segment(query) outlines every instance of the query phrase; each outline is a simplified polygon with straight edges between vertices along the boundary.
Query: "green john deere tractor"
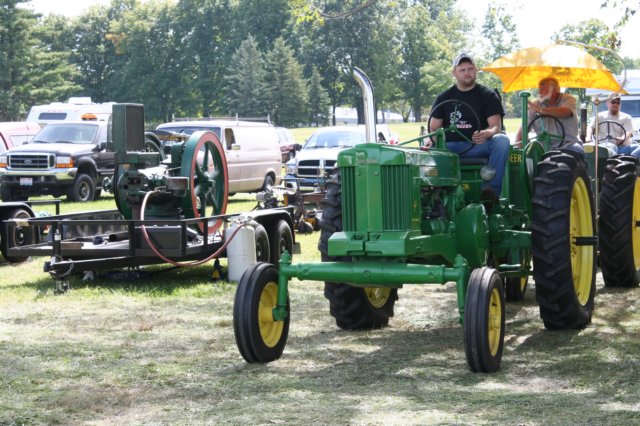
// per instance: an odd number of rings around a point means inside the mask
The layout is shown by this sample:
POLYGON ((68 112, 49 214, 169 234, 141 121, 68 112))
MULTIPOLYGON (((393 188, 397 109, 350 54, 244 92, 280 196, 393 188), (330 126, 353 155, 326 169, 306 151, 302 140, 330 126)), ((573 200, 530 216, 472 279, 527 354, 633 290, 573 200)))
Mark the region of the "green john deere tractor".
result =
MULTIPOLYGON (((290 318, 288 283, 289 278, 325 281, 325 294, 338 327, 349 330, 375 329, 386 326, 394 311, 399 289, 406 284, 437 284, 455 282, 460 322, 463 326, 465 354, 469 367, 475 372, 494 372, 499 368, 503 350, 505 326, 505 299, 522 299, 530 275, 536 281, 536 298, 545 327, 552 329, 581 328, 590 323, 594 304, 596 264, 595 219, 590 181, 585 163, 577 154, 561 151, 546 152, 542 142, 533 141, 520 148, 511 147, 501 198, 488 205, 480 199, 482 184, 493 176, 483 161, 461 159, 445 148, 444 128, 400 145, 365 143, 344 151, 339 156, 335 173, 327 183, 322 215, 319 247, 323 263, 292 263, 287 253, 282 256, 279 267, 262 262, 249 268, 239 282, 234 304, 233 321, 237 346, 247 362, 270 362, 280 357, 286 344, 290 318), (423 140, 429 136, 435 143, 431 149, 423 149, 423 140)), ((367 76, 356 68, 355 75, 364 93, 367 140, 375 140, 373 124, 373 93, 367 76)))

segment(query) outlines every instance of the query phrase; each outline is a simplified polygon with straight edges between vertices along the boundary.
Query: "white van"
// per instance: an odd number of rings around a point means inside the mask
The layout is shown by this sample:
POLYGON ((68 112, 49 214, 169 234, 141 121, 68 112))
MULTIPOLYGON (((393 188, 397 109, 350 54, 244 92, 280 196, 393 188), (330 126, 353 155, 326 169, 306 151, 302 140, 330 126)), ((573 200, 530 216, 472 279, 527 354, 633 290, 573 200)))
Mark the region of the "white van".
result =
POLYGON ((190 135, 197 131, 206 130, 214 132, 219 138, 224 147, 228 167, 229 179, 229 193, 244 192, 257 192, 271 185, 279 185, 282 178, 282 159, 276 127, 266 123, 228 120, 202 120, 200 121, 181 121, 161 124, 155 129, 167 132, 186 134, 190 135))
POLYGON ((67 121, 77 121, 91 119, 101 121, 108 121, 112 113, 114 102, 100 103, 93 103, 90 97, 70 97, 67 103, 59 102, 55 102, 50 104, 33 106, 30 110, 26 121, 31 122, 36 122, 41 125, 43 125, 54 122, 67 121))

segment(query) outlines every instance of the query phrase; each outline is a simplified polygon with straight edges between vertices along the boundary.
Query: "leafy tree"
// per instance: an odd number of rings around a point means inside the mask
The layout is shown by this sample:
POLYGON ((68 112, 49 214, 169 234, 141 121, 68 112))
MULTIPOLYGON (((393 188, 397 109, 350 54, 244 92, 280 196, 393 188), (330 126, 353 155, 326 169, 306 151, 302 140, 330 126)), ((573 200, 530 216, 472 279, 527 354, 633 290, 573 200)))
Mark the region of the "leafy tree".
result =
POLYGON ((225 76, 227 84, 227 101, 230 112, 246 117, 254 117, 266 115, 268 111, 268 88, 265 82, 266 74, 263 55, 253 37, 250 34, 233 55, 225 76))
POLYGON ((328 95, 322 84, 322 78, 318 70, 315 66, 312 66, 311 75, 309 81, 309 123, 316 126, 327 125, 329 121, 328 114, 330 106, 330 100, 328 95))
MULTIPOLYGON (((512 52, 520 47, 520 43, 519 38, 516 32, 516 26, 513 21, 513 17, 508 13, 509 7, 502 3, 498 3, 489 6, 485 14, 481 32, 486 40, 487 44, 483 57, 478 59, 489 62, 512 52)), ((511 93, 503 95, 503 104, 507 115, 516 116, 521 115, 522 109, 521 99, 517 93, 511 93)), ((480 82, 489 87, 494 88, 500 88, 502 85, 498 77, 490 73, 482 73, 478 78, 480 82)))
POLYGON ((422 110, 425 105, 430 105, 438 94, 451 84, 451 59, 465 45, 465 34, 469 28, 468 20, 453 10, 453 1, 442 0, 431 2, 411 1, 401 17, 401 29, 400 38, 401 52, 400 83, 404 96, 410 104, 416 121, 422 121, 422 110), (447 25, 434 25, 434 22, 445 23, 447 25))
POLYGON ((116 45, 108 38, 111 34, 109 30, 110 22, 119 20, 120 11, 112 5, 108 7, 104 6, 93 6, 72 22, 71 30, 75 39, 71 59, 76 65, 79 71, 77 82, 84 88, 84 95, 91 97, 94 102, 108 102, 117 100, 116 90, 119 84, 118 70, 126 64, 122 57, 116 53, 116 45))
MULTIPOLYGON (((568 24, 563 26, 558 32, 554 33, 553 38, 556 39, 570 40, 606 48, 613 50, 619 50, 620 46, 620 41, 616 38, 615 34, 603 21, 595 18, 583 21, 574 24, 568 24)), ((588 52, 596 57, 610 69, 617 70, 621 65, 615 57, 605 52, 597 50, 592 50, 588 52)))
POLYGON ((182 41, 178 53, 184 69, 185 76, 182 80, 185 87, 185 96, 177 101, 177 106, 180 111, 190 114, 196 113, 206 115, 222 115, 225 110, 224 96, 222 91, 226 84, 224 74, 234 50, 230 41, 230 33, 229 28, 233 26, 232 21, 233 12, 229 0, 181 0, 176 6, 174 28, 177 37, 182 41))
POLYGON ((266 65, 267 71, 265 81, 268 87, 269 103, 269 109, 272 119, 277 125, 291 127, 307 121, 308 99, 307 83, 303 75, 301 66, 294 57, 292 49, 287 46, 283 38, 279 38, 275 41, 273 49, 266 54, 266 65))
POLYGON ((247 34, 251 34, 256 42, 260 50, 266 51, 272 48, 279 37, 289 38, 292 15, 290 0, 237 0, 237 4, 233 8, 233 18, 229 26, 232 32, 231 39, 235 48, 245 39, 247 34))
POLYGON ((180 40, 176 39, 173 29, 173 4, 166 1, 151 1, 143 4, 136 3, 133 9, 126 11, 118 21, 112 24, 111 30, 117 37, 112 38, 118 54, 127 59, 118 73, 119 86, 116 92, 117 99, 129 102, 137 102, 145 104, 145 114, 151 121, 170 120, 175 107, 175 100, 180 97, 185 87, 182 83, 182 62, 178 53, 180 40))
POLYGON ((36 44, 32 30, 36 24, 36 16, 31 11, 16 6, 26 2, 18 0, 4 0, 0 8, 0 120, 6 121, 11 120, 18 120, 30 106, 30 88, 31 84, 29 70, 34 59, 34 51, 36 44))

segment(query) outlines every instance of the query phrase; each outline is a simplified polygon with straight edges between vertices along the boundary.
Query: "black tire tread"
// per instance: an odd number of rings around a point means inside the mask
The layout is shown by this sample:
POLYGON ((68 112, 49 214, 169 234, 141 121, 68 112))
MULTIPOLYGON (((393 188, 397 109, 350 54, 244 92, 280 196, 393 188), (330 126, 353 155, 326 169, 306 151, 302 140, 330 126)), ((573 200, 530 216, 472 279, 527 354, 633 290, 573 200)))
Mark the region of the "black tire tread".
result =
POLYGON ((633 251, 633 209, 634 203, 640 203, 640 200, 634 200, 635 187, 638 176, 638 168, 637 161, 634 157, 626 156, 617 156, 607 160, 604 173, 600 202, 599 227, 600 261, 605 287, 635 288, 639 285, 638 272, 635 263, 633 251))
MULTIPOLYGON (((338 327, 345 330, 366 330, 382 328, 388 325, 389 320, 394 314, 394 304, 398 298, 397 289, 392 289, 388 299, 382 307, 378 308, 372 306, 366 296, 364 289, 360 287, 354 287, 346 283, 325 282, 324 295, 329 301, 330 313, 335 319, 338 327)), ((341 190, 340 181, 340 170, 335 168, 332 176, 327 180, 325 197, 320 204, 323 212, 319 225, 321 233, 318 245, 322 261, 333 261, 350 262, 351 258, 347 257, 333 258, 327 255, 328 241, 332 234, 342 230, 341 190)))
MULTIPOLYGON (((583 179, 592 201, 590 182, 584 162, 578 155, 568 151, 550 151, 544 155, 538 166, 537 175, 534 180, 534 192, 532 200, 532 252, 534 268, 533 275, 536 286, 536 299, 540 308, 540 315, 547 329, 561 329, 582 328, 590 323, 594 304, 595 286, 595 246, 593 252, 594 257, 590 293, 587 303, 583 306, 579 303, 574 286, 570 256, 571 244, 569 229, 569 218, 572 189, 578 179, 583 179)), ((592 223, 595 231, 593 204, 590 203, 592 223)))

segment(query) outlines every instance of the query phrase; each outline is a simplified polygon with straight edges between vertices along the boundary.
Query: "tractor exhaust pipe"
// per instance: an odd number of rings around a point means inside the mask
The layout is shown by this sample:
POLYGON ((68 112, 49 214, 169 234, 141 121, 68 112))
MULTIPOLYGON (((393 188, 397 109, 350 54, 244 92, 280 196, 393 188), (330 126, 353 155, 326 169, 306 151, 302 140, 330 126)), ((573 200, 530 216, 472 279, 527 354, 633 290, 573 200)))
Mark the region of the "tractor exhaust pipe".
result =
POLYGON ((368 76, 360 69, 354 66, 354 76, 362 91, 363 97, 365 130, 366 142, 377 142, 376 123, 376 119, 374 101, 373 87, 368 76))

